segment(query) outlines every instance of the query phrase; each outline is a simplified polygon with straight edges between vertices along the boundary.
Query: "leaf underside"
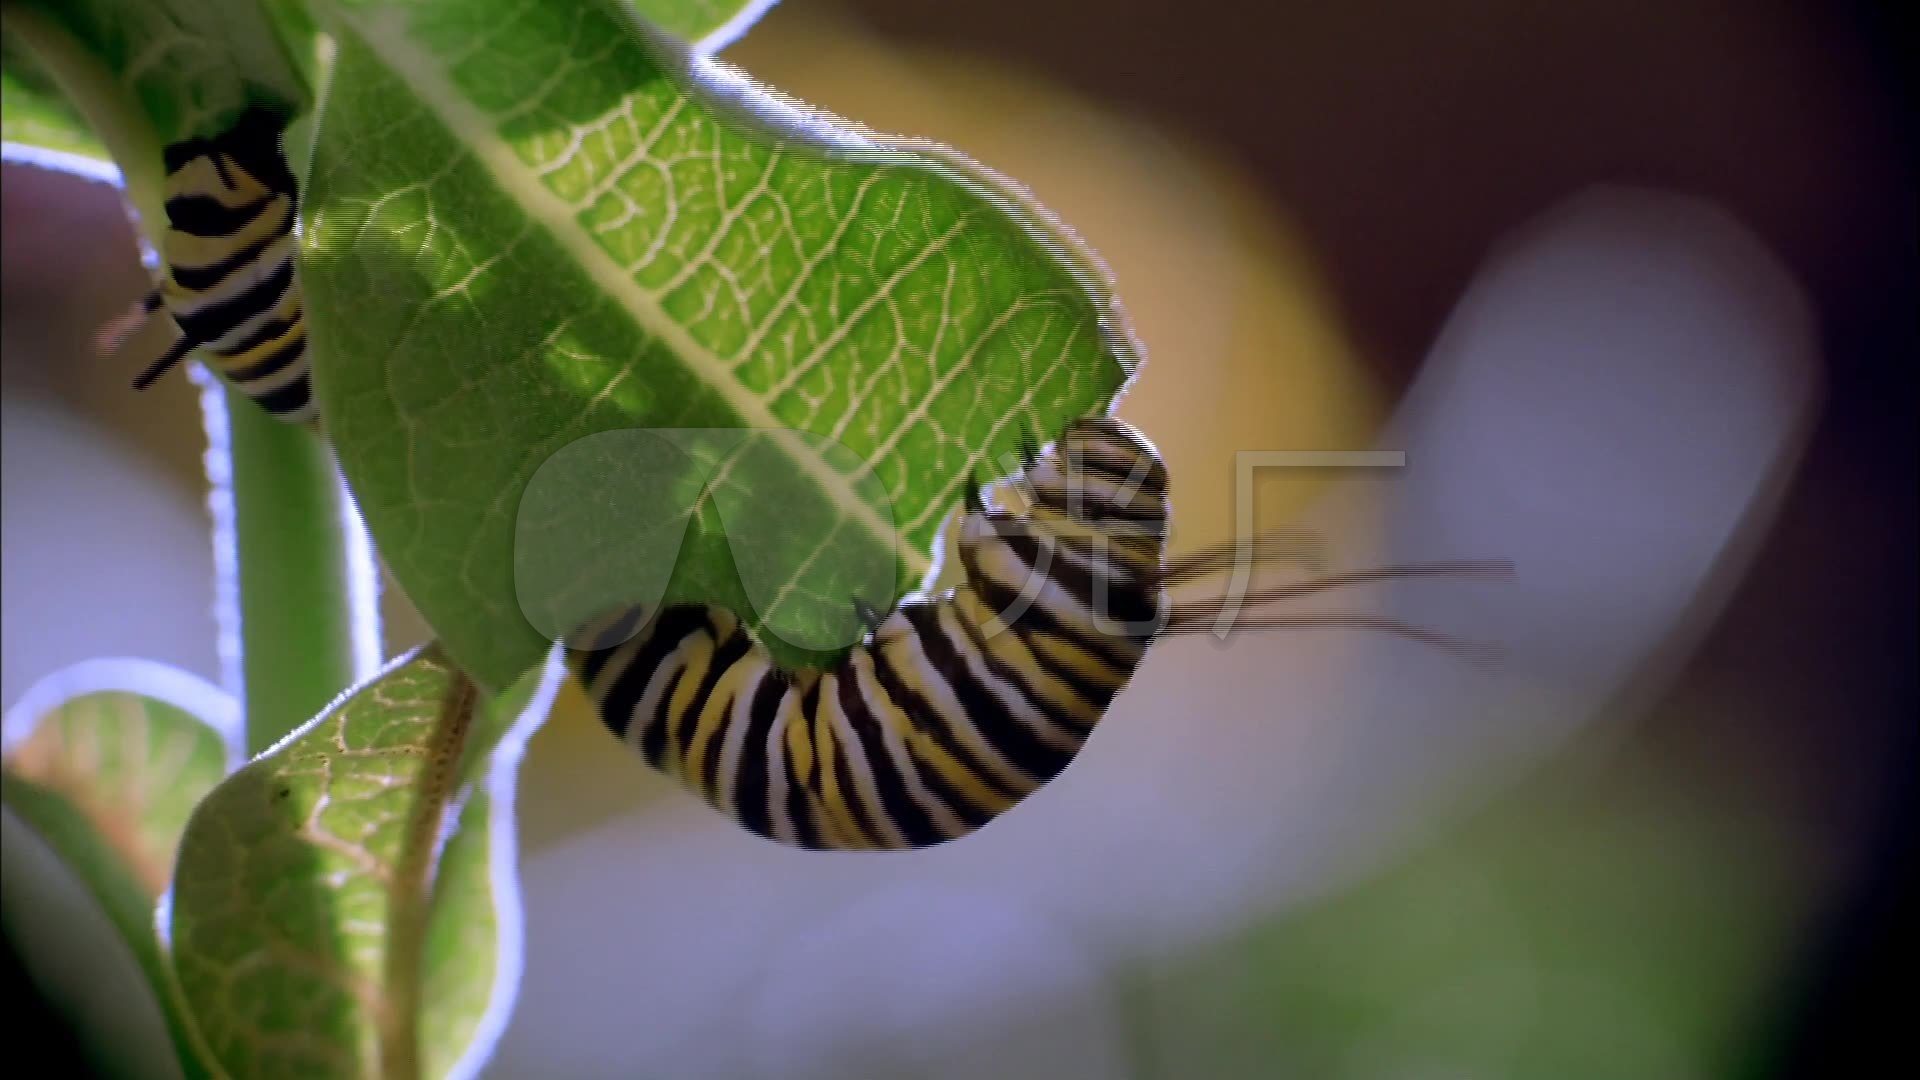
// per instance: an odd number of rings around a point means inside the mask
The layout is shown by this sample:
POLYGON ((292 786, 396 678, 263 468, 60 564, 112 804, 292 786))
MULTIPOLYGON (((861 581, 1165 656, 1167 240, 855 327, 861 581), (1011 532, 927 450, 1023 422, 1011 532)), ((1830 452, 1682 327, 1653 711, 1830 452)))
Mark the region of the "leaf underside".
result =
POLYGON ((329 23, 340 50, 313 158, 304 257, 317 391, 344 468, 392 572, 456 657, 486 685, 504 685, 537 661, 549 643, 613 602, 712 601, 742 613, 783 663, 826 663, 858 639, 854 597, 883 608, 927 578, 938 532, 970 484, 1004 475, 1023 438, 1045 443, 1072 418, 1109 407, 1136 362, 1097 264, 1009 186, 941 148, 891 141, 804 114, 600 6, 475 2, 353 5, 329 23))
POLYGON ((522 688, 489 705, 435 647, 410 653, 275 749, 233 775, 204 801, 186 831, 171 907, 172 958, 179 984, 215 1059, 237 1075, 412 1075, 417 1068, 438 1076, 468 1054, 510 1001, 515 971, 501 958, 517 955, 519 929, 509 845, 498 842, 506 790, 494 775, 495 749, 530 700, 522 688))

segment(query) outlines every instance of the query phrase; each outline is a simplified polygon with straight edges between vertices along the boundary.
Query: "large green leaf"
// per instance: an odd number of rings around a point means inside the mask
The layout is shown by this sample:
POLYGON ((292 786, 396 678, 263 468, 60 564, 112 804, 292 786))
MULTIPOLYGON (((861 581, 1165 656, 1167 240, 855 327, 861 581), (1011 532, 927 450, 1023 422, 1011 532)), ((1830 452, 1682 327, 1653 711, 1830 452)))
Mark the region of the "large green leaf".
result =
POLYGON ((93 895, 149 980, 182 1059, 192 1075, 189 1029, 168 991, 167 970, 154 925, 155 903, 168 886, 180 837, 197 802, 223 779, 235 757, 238 710, 230 698, 194 677, 156 663, 133 660, 90 661, 55 673, 31 689, 7 715, 0 799, 42 839, 93 895))
POLYGON ((713 601, 742 612, 787 663, 829 660, 857 638, 853 596, 882 608, 929 576, 936 536, 969 484, 1001 475, 1024 437, 1046 442, 1072 417, 1108 408, 1136 364, 1134 348, 1097 262, 1011 185, 941 147, 878 136, 802 110, 653 32, 618 3, 425 2, 315 5, 339 45, 332 86, 314 146, 304 258, 316 386, 347 479, 394 575, 457 659, 486 684, 506 684, 597 606, 617 599, 713 601), (676 572, 663 595, 661 553, 676 572))
POLYGON ((407 654, 217 788, 196 811, 183 839, 167 922, 179 987, 216 1062, 236 1075, 472 1075, 503 1027, 518 979, 520 930, 512 823, 512 787, 523 743, 544 718, 563 669, 551 662, 489 704, 434 645, 407 654))

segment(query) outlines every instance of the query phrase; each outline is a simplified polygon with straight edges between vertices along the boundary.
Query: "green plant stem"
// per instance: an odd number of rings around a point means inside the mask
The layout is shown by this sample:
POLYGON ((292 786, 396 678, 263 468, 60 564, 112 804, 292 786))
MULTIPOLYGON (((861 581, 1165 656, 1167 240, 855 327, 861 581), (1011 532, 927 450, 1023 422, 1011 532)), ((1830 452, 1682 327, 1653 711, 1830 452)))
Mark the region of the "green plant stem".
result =
POLYGON ((238 564, 239 637, 248 753, 256 755, 317 714, 350 687, 355 677, 353 607, 343 494, 325 441, 305 428, 276 420, 239 392, 226 387, 235 552, 238 564))

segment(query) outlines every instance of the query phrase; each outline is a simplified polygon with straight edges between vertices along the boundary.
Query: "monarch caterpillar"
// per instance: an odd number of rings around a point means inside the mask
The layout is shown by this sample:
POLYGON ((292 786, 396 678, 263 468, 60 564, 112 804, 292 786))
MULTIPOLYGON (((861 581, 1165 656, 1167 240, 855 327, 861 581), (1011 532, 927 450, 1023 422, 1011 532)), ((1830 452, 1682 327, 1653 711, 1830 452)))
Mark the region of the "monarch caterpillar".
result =
MULTIPOLYGON (((913 849, 965 837, 1005 812, 1066 769, 1159 635, 1204 630, 1227 609, 1225 599, 1170 604, 1166 587, 1232 568, 1238 548, 1223 546, 1170 563, 1163 559, 1169 516, 1166 467, 1145 437, 1119 419, 1096 417, 1077 421, 1044 453, 1029 449, 1018 481, 1029 505, 1023 515, 989 507, 971 491, 957 544, 965 581, 935 598, 911 598, 885 616, 855 601, 866 635, 844 660, 828 669, 782 670, 733 612, 714 606, 623 607, 589 621, 564 648, 565 661, 614 735, 740 825, 763 838, 808 849, 913 849)), ((1498 572, 1491 564, 1462 563, 1349 573, 1244 597, 1259 606, 1340 585, 1418 574, 1498 572)), ((1452 649, 1474 649, 1420 628, 1370 616, 1259 616, 1244 624, 1265 628, 1345 626, 1400 632, 1452 649)), ((1256 559, 1276 554, 1272 542, 1255 543, 1256 559)))
POLYGON ((100 351, 112 353, 155 312, 164 309, 180 331, 170 348, 134 378, 134 389, 145 389, 195 349, 202 349, 225 379, 273 415, 291 424, 315 422, 301 293, 294 263, 298 189, 280 143, 286 117, 264 105, 248 107, 229 128, 210 138, 190 138, 164 148, 166 229, 162 241, 164 273, 160 284, 101 332, 100 351))

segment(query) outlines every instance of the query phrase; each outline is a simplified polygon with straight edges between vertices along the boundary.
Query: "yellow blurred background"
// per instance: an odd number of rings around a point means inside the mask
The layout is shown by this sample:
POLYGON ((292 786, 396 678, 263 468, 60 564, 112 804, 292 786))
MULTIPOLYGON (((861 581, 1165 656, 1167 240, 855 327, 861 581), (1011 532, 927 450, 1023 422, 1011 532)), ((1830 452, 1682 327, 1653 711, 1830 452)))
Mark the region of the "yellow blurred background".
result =
MULTIPOLYGON (((884 858, 785 852, 745 836, 616 750, 573 690, 531 745, 520 797, 527 972, 492 1077, 1705 1077, 1776 1075, 1837 1029, 1798 1027, 1867 870, 1912 687, 1911 612, 1911 423, 1883 368, 1911 269, 1911 171, 1855 27, 1815 5, 1370 5, 1205 12, 1188 5, 991 0, 965 5, 786 0, 723 57, 785 92, 873 128, 938 139, 1023 182, 1107 261, 1149 360, 1120 410, 1160 446, 1173 476, 1176 551, 1230 536, 1236 520, 1239 451, 1405 449, 1407 470, 1266 472, 1252 488, 1259 527, 1301 525, 1328 539, 1334 564, 1471 556, 1515 558, 1513 586, 1417 586, 1342 601, 1514 646, 1508 666, 1480 673, 1406 643, 1309 634, 1163 644, 1073 769, 995 828, 950 849, 884 858)), ((145 655, 217 680, 196 389, 178 378, 138 396, 85 343, 144 283, 112 192, 9 164, 5 178, 5 624, 0 705, 51 670, 98 655, 145 655)), ((384 655, 411 648, 428 630, 390 587, 384 655)))

